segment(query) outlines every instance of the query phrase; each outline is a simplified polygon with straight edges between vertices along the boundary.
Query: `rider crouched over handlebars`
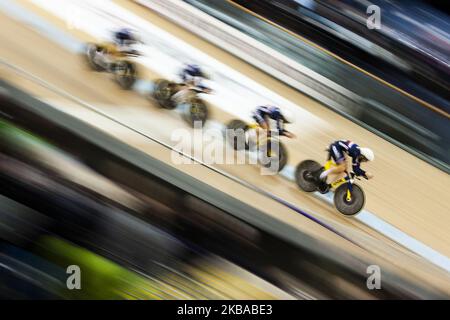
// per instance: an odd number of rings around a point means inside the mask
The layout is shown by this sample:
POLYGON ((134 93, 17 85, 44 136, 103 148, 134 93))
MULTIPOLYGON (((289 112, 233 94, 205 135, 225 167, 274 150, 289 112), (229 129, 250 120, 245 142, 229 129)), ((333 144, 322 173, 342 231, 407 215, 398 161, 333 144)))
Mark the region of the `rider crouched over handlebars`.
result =
POLYGON ((328 151, 328 160, 332 159, 336 165, 316 175, 316 181, 320 184, 326 185, 328 175, 333 174, 339 175, 347 171, 347 160, 345 156, 347 154, 352 160, 352 169, 356 176, 361 176, 367 179, 373 178, 372 174, 361 169, 361 165, 362 163, 374 160, 374 153, 371 149, 362 147, 349 140, 337 140, 330 144, 328 151))
POLYGON ((293 115, 292 115, 287 111, 282 112, 280 108, 275 106, 267 105, 265 106, 258 106, 252 115, 253 118, 261 128, 261 129, 265 130, 268 136, 270 135, 270 119, 276 121, 276 128, 280 136, 285 136, 289 138, 295 138, 295 135, 284 128, 284 124, 292 124, 294 121, 293 115))
POLYGON ((127 28, 121 28, 112 32, 112 37, 110 41, 103 43, 103 50, 97 54, 94 60, 97 64, 102 65, 102 61, 107 62, 105 63, 111 67, 107 69, 114 68, 114 62, 116 58, 123 57, 129 55, 139 55, 138 51, 134 49, 134 46, 140 42, 139 38, 137 33, 127 28))
POLYGON ((180 71, 179 75, 181 82, 178 84, 182 86, 182 89, 172 96, 172 99, 174 102, 182 100, 192 90, 199 92, 206 93, 211 93, 212 90, 204 84, 204 81, 210 79, 210 76, 205 72, 197 65, 193 64, 187 64, 180 71))
POLYGON ((126 28, 122 28, 113 32, 113 44, 115 45, 115 49, 118 54, 135 54, 138 52, 132 47, 140 42, 139 38, 136 32, 130 29, 126 28))

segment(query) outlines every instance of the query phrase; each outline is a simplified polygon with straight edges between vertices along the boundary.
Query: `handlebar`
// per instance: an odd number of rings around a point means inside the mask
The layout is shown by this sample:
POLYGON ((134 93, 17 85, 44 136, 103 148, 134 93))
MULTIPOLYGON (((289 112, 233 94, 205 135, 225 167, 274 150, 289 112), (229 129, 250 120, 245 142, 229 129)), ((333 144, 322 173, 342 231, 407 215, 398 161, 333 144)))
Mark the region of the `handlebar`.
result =
POLYGON ((282 136, 286 136, 288 138, 292 138, 296 136, 289 131, 288 130, 284 130, 282 136), (287 135, 286 134, 286 133, 291 134, 291 136, 287 135))
POLYGON ((124 51, 123 54, 125 54, 127 56, 133 57, 137 57, 142 55, 139 51, 135 50, 132 50, 128 51, 124 51))
POLYGON ((350 172, 349 176, 353 179, 361 180, 361 177, 362 177, 367 180, 368 180, 368 178, 365 174, 364 176, 359 176, 354 173, 355 172, 350 172))
POLYGON ((195 87, 191 88, 188 88, 191 90, 195 92, 196 93, 204 93, 208 94, 212 92, 212 90, 210 89, 203 89, 195 87))

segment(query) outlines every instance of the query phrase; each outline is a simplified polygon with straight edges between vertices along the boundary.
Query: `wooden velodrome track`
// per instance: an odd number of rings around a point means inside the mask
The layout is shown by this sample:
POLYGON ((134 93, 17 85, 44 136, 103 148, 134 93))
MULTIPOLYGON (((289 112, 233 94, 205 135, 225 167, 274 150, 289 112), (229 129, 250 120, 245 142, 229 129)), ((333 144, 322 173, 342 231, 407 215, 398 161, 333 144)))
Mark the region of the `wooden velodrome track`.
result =
MULTIPOLYGON (((118 4, 189 43, 283 96, 323 120, 326 125, 317 130, 305 129, 299 119, 291 130, 299 137, 295 140, 284 141, 289 148, 290 162, 293 166, 303 159, 310 158, 322 160, 324 156, 323 149, 333 139, 345 137, 372 147, 376 154, 376 161, 367 167, 376 177, 363 185, 367 196, 366 209, 418 240, 445 255, 450 257, 450 203, 446 198, 450 184, 450 179, 448 175, 409 154, 362 128, 339 116, 325 107, 238 59, 135 4, 124 0, 115 0, 118 4)), ((21 67, 128 124, 157 138, 168 141, 170 130, 184 125, 178 115, 158 109, 150 102, 136 93, 119 90, 106 76, 88 71, 79 57, 67 51, 25 26, 1 14, 0 38, 3 44, 0 48, 0 57, 21 67)), ((297 205, 308 212, 314 212, 331 225, 337 226, 353 237, 373 248, 377 253, 392 261, 398 257, 398 251, 406 252, 387 239, 356 220, 341 217, 330 207, 321 201, 299 191, 294 184, 279 176, 261 176, 257 167, 246 165, 223 165, 221 169, 260 187, 297 205)), ((184 165, 177 167, 255 206, 331 243, 344 246, 351 250, 358 250, 334 234, 321 232, 322 228, 311 221, 274 202, 227 181, 199 166, 184 165)), ((0 75, 46 100, 51 101, 67 112, 82 118, 130 144, 168 161, 170 155, 158 146, 124 129, 5 70, 1 70, 0 75)), ((84 42, 95 40, 88 35, 77 30, 67 30, 64 22, 26 1, 15 1, 84 42)), ((433 270, 418 263, 414 255, 405 254, 403 262, 394 262, 403 267, 417 264, 417 273, 424 277, 432 277, 433 270)), ((214 120, 225 122, 233 118, 230 114, 215 108, 211 115, 214 120)), ((144 76, 150 80, 159 76, 149 71, 144 76)))

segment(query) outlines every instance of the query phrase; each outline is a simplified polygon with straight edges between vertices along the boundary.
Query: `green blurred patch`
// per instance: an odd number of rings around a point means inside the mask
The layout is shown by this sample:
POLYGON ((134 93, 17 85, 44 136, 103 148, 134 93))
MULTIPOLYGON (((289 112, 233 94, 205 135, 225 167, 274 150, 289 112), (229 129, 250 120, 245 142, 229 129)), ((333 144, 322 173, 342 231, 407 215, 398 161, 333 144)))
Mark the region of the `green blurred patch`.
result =
POLYGON ((158 282, 142 276, 90 251, 57 238, 45 236, 37 243, 39 249, 37 250, 40 255, 65 269, 71 265, 76 265, 80 267, 81 273, 81 290, 75 290, 64 289, 61 293, 64 298, 71 299, 104 299, 108 300, 127 299, 172 299, 174 298, 162 291, 158 282))
POLYGON ((49 147, 51 147, 51 144, 39 137, 5 120, 0 119, 0 139, 9 142, 14 142, 14 145, 19 148, 28 145, 39 145, 49 147))

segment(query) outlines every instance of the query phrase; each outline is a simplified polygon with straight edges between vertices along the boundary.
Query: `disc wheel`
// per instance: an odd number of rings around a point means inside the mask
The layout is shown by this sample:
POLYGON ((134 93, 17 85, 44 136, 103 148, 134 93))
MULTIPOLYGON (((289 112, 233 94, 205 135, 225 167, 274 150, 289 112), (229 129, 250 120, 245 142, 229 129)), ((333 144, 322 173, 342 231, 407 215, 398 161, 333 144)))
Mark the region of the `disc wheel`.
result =
POLYGON ((266 168, 270 169, 275 172, 279 172, 286 166, 288 159, 288 155, 287 151, 285 147, 279 140, 275 139, 269 139, 265 146, 260 150, 260 154, 261 164, 266 168))
POLYGON ((173 83, 169 81, 164 79, 160 79, 155 82, 155 88, 153 94, 153 96, 160 106, 163 108, 171 110, 176 108, 176 104, 171 100, 171 97, 175 94, 174 87, 173 83))
POLYGON ((245 122, 241 120, 236 119, 231 121, 227 126, 227 139, 232 146, 236 150, 243 150, 243 149, 247 150, 249 147, 247 136, 248 126, 245 122))
POLYGON ((105 71, 103 70, 105 69, 93 61, 97 53, 101 51, 101 47, 96 44, 92 43, 88 43, 86 46, 85 56, 87 64, 88 64, 89 68, 93 70, 94 71, 105 71))
POLYGON ((114 74, 116 82, 117 82, 122 89, 127 90, 131 89, 131 88, 134 84, 137 78, 137 71, 135 66, 132 62, 126 61, 121 61, 117 62, 114 68, 114 74))
POLYGON ((300 163, 296 168, 295 175, 295 179, 296 183, 299 187, 301 189, 306 192, 313 192, 317 190, 317 186, 315 182, 311 178, 311 174, 321 169, 321 165, 317 162, 312 160, 305 160, 300 163))
POLYGON ((195 127, 196 123, 200 124, 201 127, 203 127, 208 117, 208 109, 204 102, 200 99, 196 98, 197 99, 193 99, 187 103, 184 112, 184 118, 187 123, 192 127, 195 127))
POLYGON ((352 216, 357 214, 363 209, 365 202, 365 196, 364 192, 361 187, 355 184, 352 185, 352 190, 350 200, 347 199, 348 184, 343 184, 336 189, 334 196, 334 203, 337 210, 341 213, 347 216, 352 216))

